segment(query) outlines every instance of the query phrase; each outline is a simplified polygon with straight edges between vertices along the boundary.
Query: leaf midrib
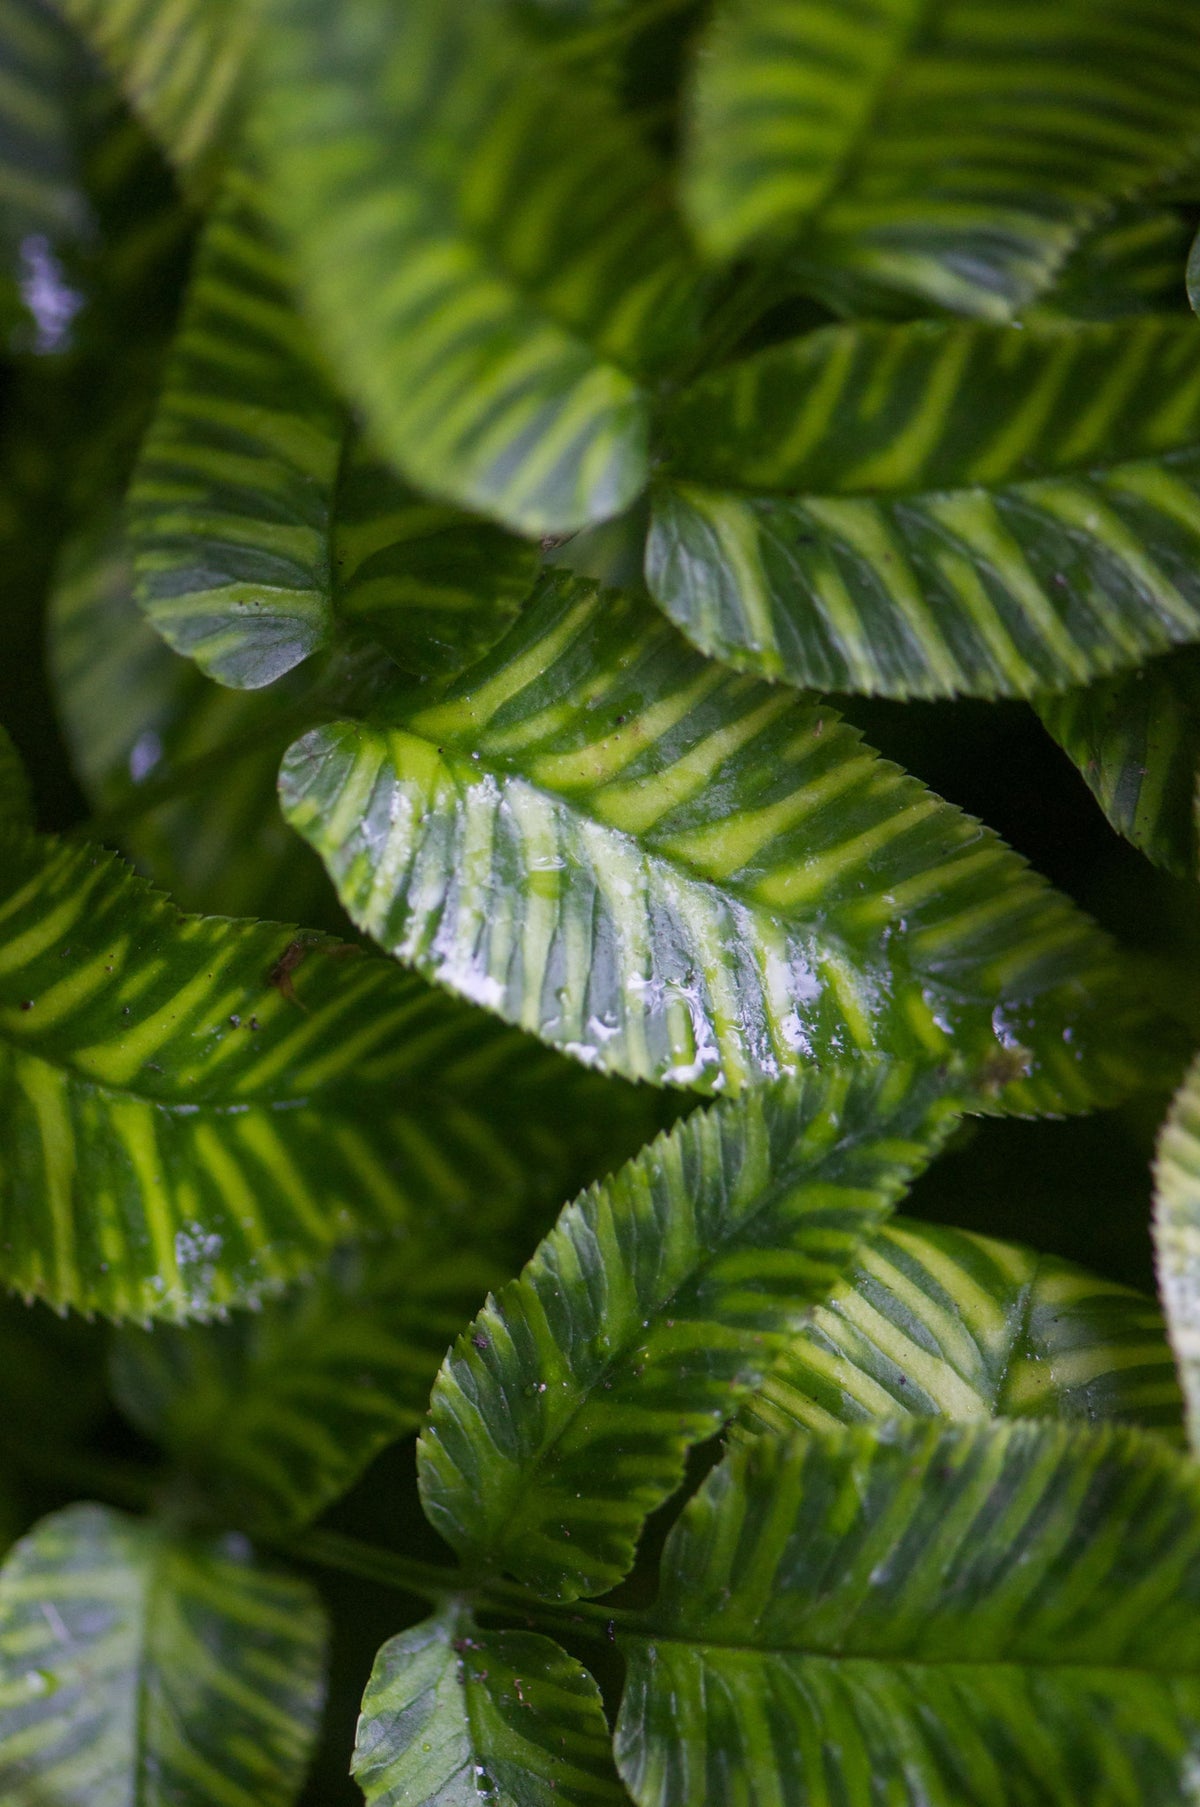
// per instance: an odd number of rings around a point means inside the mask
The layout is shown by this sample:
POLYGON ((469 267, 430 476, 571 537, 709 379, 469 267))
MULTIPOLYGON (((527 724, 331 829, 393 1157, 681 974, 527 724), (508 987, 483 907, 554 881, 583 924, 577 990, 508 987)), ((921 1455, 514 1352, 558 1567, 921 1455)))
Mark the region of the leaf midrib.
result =
POLYGON ((1144 1675, 1169 1681, 1182 1679, 1200 1682, 1200 1667, 1181 1671, 1177 1663, 1164 1662, 1163 1666, 1112 1661, 1089 1663, 1066 1658, 1029 1660, 986 1655, 978 1658, 945 1657, 873 1656, 792 1645, 749 1644, 740 1640, 656 1630, 652 1624, 630 1625, 619 1622, 618 1644, 670 1645, 702 1653, 709 1649, 729 1652, 766 1661, 792 1657, 804 1661, 853 1668, 882 1668, 940 1672, 1008 1669, 1020 1674, 1043 1670, 1089 1675, 1144 1675))

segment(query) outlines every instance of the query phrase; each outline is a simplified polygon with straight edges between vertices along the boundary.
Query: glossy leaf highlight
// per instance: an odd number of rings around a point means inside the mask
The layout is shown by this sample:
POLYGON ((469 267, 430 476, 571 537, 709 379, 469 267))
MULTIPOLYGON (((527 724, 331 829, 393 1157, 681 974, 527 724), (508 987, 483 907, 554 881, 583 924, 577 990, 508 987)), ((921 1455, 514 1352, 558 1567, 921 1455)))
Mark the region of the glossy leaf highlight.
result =
POLYGON ((1200 1454, 1200 1063, 1197 1059, 1182 1083, 1160 1134, 1156 1160, 1153 1229, 1160 1292, 1186 1404, 1187 1428, 1193 1451, 1200 1454))

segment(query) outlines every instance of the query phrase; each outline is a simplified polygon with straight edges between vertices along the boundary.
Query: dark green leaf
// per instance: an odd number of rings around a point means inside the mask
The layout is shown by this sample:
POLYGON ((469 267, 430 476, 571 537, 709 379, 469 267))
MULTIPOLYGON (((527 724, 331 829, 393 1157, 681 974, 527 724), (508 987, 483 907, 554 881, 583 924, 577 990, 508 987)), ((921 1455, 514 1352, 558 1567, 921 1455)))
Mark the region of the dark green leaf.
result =
POLYGON ((0 1278, 26 1293, 114 1316, 185 1318, 269 1293, 353 1234, 436 1221, 448 1232, 499 1223, 534 1196, 562 1197, 575 1153, 555 1116, 578 1111, 599 1136, 614 1125, 605 1093, 570 1066, 355 948, 275 924, 184 916, 111 855, 11 833, 0 841, 0 1096, 8 1129, 0 1186, 0 1278))
POLYGON ((165 1444, 198 1492, 241 1522, 300 1523, 315 1516, 350 1486, 380 1449, 421 1424, 433 1381, 448 1344, 498 1274, 498 1267, 468 1247, 447 1252, 432 1235, 400 1244, 339 1249, 318 1277, 252 1313, 238 1313, 222 1324, 121 1332, 113 1352, 114 1390, 124 1410, 144 1431, 165 1444))
POLYGON ((1103 937, 986 831, 869 751, 828 705, 726 673, 691 651, 645 602, 553 576, 507 640, 436 702, 398 701, 385 727, 346 722, 314 731, 291 748, 280 776, 285 813, 323 856, 350 916, 399 959, 588 1062, 623 1074, 713 1091, 864 1054, 1001 1062, 1005 1102, 1020 1110, 1068 1109, 1116 1095, 1157 1068, 1168 1084, 1175 1071, 1145 1037, 1145 1011, 1103 937))
POLYGON ((321 865, 282 819, 276 787, 279 758, 303 721, 320 719, 323 704, 310 668, 261 694, 230 691, 205 679, 193 663, 172 653, 146 621, 133 599, 131 570, 119 519, 107 511, 65 545, 49 602, 48 649, 57 709, 83 790, 102 818, 116 811, 105 830, 155 883, 165 888, 182 907, 223 914, 292 915, 309 925, 333 926, 340 913, 321 865), (148 807, 158 789, 164 794, 157 807, 148 807))
POLYGON ((1200 760, 1200 649, 1186 648, 1129 673, 1104 679, 1086 687, 1039 699, 1036 707, 1045 726, 1079 768, 1112 826, 1157 864, 1181 876, 1192 877, 1197 872, 1196 791, 1200 760))
POLYGON ((679 230, 666 204, 661 172, 607 98, 560 78, 492 0, 410 0, 400 9, 386 0, 270 0, 265 9, 258 140, 274 178, 274 202, 293 239, 299 283, 346 389, 364 412, 380 451, 423 491, 477 509, 524 533, 564 532, 619 512, 643 488, 647 469, 648 404, 637 373, 676 351, 692 322, 692 282, 679 230))
POLYGON ((900 1217, 884 1227, 859 1257, 854 1267, 810 1317, 740 1416, 745 1429, 781 1433, 894 1416, 1119 1418, 1179 1436, 1183 1408, 1161 1315, 1148 1298, 1061 1260, 952 1228, 900 1217))
POLYGON ((130 526, 141 604, 166 642, 226 686, 256 688, 270 683, 332 641, 339 618, 366 628, 407 668, 420 673, 462 669, 499 637, 534 581, 538 551, 496 528, 416 496, 368 454, 326 382, 292 302, 289 271, 261 215, 258 185, 245 170, 231 171, 200 248, 181 328, 131 491, 130 526))
POLYGON ((25 771, 9 734, 0 725, 0 823, 4 831, 32 827, 34 819, 32 800, 25 771))
POLYGON ((1182 27, 1176 0, 950 0, 932 9, 919 0, 722 0, 697 53, 685 171, 685 197, 701 241, 716 255, 728 257, 761 240, 793 246, 817 287, 839 281, 852 293, 879 284, 953 309, 1001 320, 1049 283, 1081 235, 1119 200, 1183 165, 1200 130, 1200 36, 1182 27))
POLYGON ((874 1433, 845 1429, 784 1441, 764 1436, 729 1457, 685 1512, 666 1545, 662 1589, 644 1633, 622 1637, 629 1675, 616 1740, 619 1767, 640 1807, 804 1807, 821 1800, 862 1807, 1173 1807, 1195 1798, 1197 1729, 1200 1725, 1200 1477, 1157 1438, 1119 1428, 1095 1430, 1051 1424, 936 1425, 892 1420, 874 1433))
POLYGON ((423 1502, 432 1523, 471 1561, 510 1571, 545 1595, 566 1599, 603 1592, 628 1572, 643 1519, 681 1482, 687 1448, 716 1432, 743 1395, 755 1390, 814 1305, 825 1297, 914 1176, 936 1151, 954 1119, 944 1074, 862 1068, 754 1091, 686 1121, 564 1212, 519 1279, 502 1288, 453 1346, 436 1383, 418 1452, 423 1502))
POLYGON ((653 595, 696 644, 742 669, 803 684, 897 695, 1028 694, 1080 683, 1200 635, 1200 337, 1184 315, 1087 326, 1000 327, 928 323, 831 327, 722 370, 683 395, 670 422, 673 474, 658 490, 646 569, 653 595))
POLYGON ((113 75, 135 112, 177 166, 201 186, 218 160, 237 105, 238 92, 251 35, 254 8, 240 0, 56 0, 68 18, 80 29, 113 75))
POLYGON ((1026 320, 1107 321, 1137 315, 1178 310, 1186 305, 1186 292, 1180 276, 1190 242, 1184 216, 1175 209, 1138 202, 1120 206, 1094 230, 1079 241, 1054 282, 1023 315, 1026 320))
POLYGON ((1189 301, 1194 311, 1200 314, 1200 234, 1199 232, 1191 247, 1186 270, 1186 282, 1189 301))
POLYGON ((1159 1284, 1169 1332, 1185 1397, 1188 1434, 1194 1452, 1200 1455, 1200 1058, 1192 1066, 1176 1096, 1161 1133, 1157 1153, 1153 1226, 1159 1284))
POLYGON ((257 1567, 242 1538, 192 1544, 99 1506, 81 1505, 44 1520, 17 1545, 0 1572, 0 1796, 11 1807, 288 1807, 298 1791, 314 1737, 323 1693, 324 1624, 320 1604, 308 1585, 257 1567))
POLYGON ((480 1632, 463 1609, 452 1606, 382 1646, 364 1697, 352 1769, 371 1807, 468 1807, 485 1801, 496 1807, 614 1807, 626 1798, 613 1770, 609 1736, 599 1691, 591 1675, 549 1638, 525 1632, 480 1632))

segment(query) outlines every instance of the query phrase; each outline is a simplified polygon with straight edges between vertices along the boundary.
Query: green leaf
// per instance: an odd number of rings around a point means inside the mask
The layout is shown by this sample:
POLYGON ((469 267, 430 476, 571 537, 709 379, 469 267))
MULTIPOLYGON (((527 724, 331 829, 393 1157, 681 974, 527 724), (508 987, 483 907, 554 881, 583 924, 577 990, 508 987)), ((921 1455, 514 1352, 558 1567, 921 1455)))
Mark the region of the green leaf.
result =
POLYGON ((253 25, 253 8, 236 0, 57 0, 63 11, 87 39, 115 79, 133 109, 179 169, 200 189, 207 186, 231 128, 253 25))
POLYGON ((448 1251, 431 1236, 399 1244, 339 1249, 312 1282, 220 1324, 121 1331, 113 1347, 113 1392, 127 1415, 146 1433, 164 1444, 196 1491, 237 1522, 304 1523, 347 1490, 386 1444, 419 1427, 445 1349, 502 1268, 467 1246, 448 1251))
POLYGON ((364 412, 381 454, 428 494, 478 510, 523 533, 566 532, 617 513, 643 489, 647 470, 648 403, 638 373, 674 354, 692 330, 693 285, 680 231, 667 206, 662 173, 606 97, 560 77, 492 0, 412 0, 400 9, 385 0, 270 0, 264 10, 257 141, 273 178, 274 203, 292 238, 299 284, 346 390, 364 412))
POLYGON ((868 1422, 891 1416, 1124 1418, 1178 1437, 1183 1408, 1160 1312, 1142 1295, 1056 1258, 960 1230, 899 1217, 884 1227, 788 1346, 760 1390, 742 1409, 740 1424, 751 1431, 823 1430, 838 1422, 868 1422))
POLYGON ((1194 815, 1197 777, 1200 767, 1200 649, 1186 648, 1127 674, 1103 679, 1087 687, 1037 699, 1037 710, 1045 726, 1080 770, 1112 826, 1160 866, 1183 877, 1194 877, 1197 867, 1197 835, 1194 815))
POLYGON ((454 1344, 436 1381, 418 1454, 423 1503, 434 1526, 474 1563, 509 1571, 545 1595, 562 1599, 604 1592, 628 1572, 643 1520, 683 1479, 686 1449, 716 1432, 740 1399, 757 1388, 813 1306, 824 1298, 912 1179, 936 1152, 956 1116, 944 1073, 862 1068, 754 1091, 689 1119, 565 1210, 518 1280, 501 1289, 454 1344))
POLYGON ((0 1572, 0 1793, 9 1807, 213 1807, 288 1807, 299 1790, 316 1730, 323 1694, 324 1623, 320 1603, 307 1584, 260 1568, 239 1536, 207 1543, 178 1541, 166 1531, 99 1506, 80 1505, 47 1518, 17 1545, 0 1572))
POLYGON ((0 725, 0 831, 9 832, 15 829, 32 827, 34 820, 33 803, 25 770, 10 735, 0 725))
POLYGON ((730 1088, 837 1060, 876 1055, 1005 1063, 1005 1102, 1018 1110, 1069 1109, 1117 1094, 1164 1062, 1141 1027, 1145 1012, 1104 938, 987 832, 869 751, 828 705, 728 674, 690 650, 646 603, 563 575, 549 577, 509 638, 435 703, 399 698, 382 726, 346 722, 315 730, 289 750, 280 776, 284 811, 323 857, 351 918, 399 959, 580 1058, 610 1071, 703 1090, 730 1088))
POLYGON ((462 1608, 451 1606, 382 1646, 364 1696, 352 1768, 370 1807, 473 1807, 485 1800, 493 1807, 599 1807, 627 1799, 613 1771, 609 1734, 598 1689, 591 1675, 549 1638, 524 1631, 481 1632, 462 1608))
POLYGON ((1200 1061, 1195 1060, 1175 1098, 1159 1138, 1156 1163, 1153 1229, 1159 1285, 1169 1334, 1185 1398, 1187 1431, 1193 1450, 1200 1455, 1200 1061))
POLYGON ((80 175, 77 117, 83 94, 84 73, 70 33, 43 0, 0 0, 0 220, 0 352, 32 350, 44 353, 61 349, 80 300, 66 281, 62 256, 78 246, 92 222, 80 175))
POLYGON ((599 1137, 614 1125, 606 1094, 574 1069, 355 948, 276 924, 184 916, 113 857, 90 848, 9 835, 0 845, 0 1095, 8 1126, 0 1183, 0 1278, 26 1294, 114 1316, 187 1318, 266 1295, 353 1235, 437 1221, 448 1235, 506 1222, 532 1196, 561 1197, 573 1169, 574 1147, 558 1119, 580 1112, 599 1137))
POLYGON ((709 253, 730 257, 759 242, 792 247, 817 286, 839 282, 852 293, 878 284, 959 311, 1002 320, 1051 281, 1082 233, 1106 214, 1110 204, 1184 165, 1200 128, 1200 39, 1181 30, 1176 0, 956 0, 931 9, 920 0, 870 0, 849 9, 837 0, 723 0, 696 52, 683 190, 696 231, 709 253))
POLYGON ((1188 253, 1188 229, 1182 214, 1173 208, 1138 202, 1122 205, 1077 244, 1055 281, 1022 316, 1028 321, 1103 321, 1181 309, 1187 302, 1180 271, 1188 253))
POLYGON ((290 272, 262 216, 258 183, 246 170, 233 169, 206 229, 158 407, 131 487, 130 527, 140 603, 163 639, 224 685, 250 689, 269 684, 333 641, 339 620, 368 629, 408 669, 421 673, 462 669, 494 642, 515 615, 536 574, 538 549, 447 507, 429 503, 398 482, 364 447, 318 366, 306 328, 292 306, 290 272))
POLYGON ((698 383, 681 398, 669 426, 673 472, 658 490, 646 560, 647 581, 658 602, 698 646, 740 668, 794 683, 901 696, 1029 694, 1078 684, 1200 635, 1200 337, 1186 316, 1087 326, 999 327, 929 323, 832 327, 764 352, 698 383))
POLYGON ((1189 302, 1194 312, 1200 313, 1200 232, 1192 244, 1188 259, 1186 271, 1186 283, 1189 302))
POLYGON ((321 865, 280 816, 276 786, 279 758, 303 721, 321 719, 322 699, 312 667, 259 695, 232 691, 207 681, 193 663, 172 653, 146 621, 133 599, 131 567, 119 516, 106 510, 64 546, 48 605, 48 654, 58 714, 79 780, 89 801, 107 820, 103 838, 116 840, 143 872, 185 908, 232 915, 293 916, 307 924, 331 927, 340 913, 321 865))
POLYGON ((617 1763, 639 1807, 725 1807, 735 1776, 747 1807, 805 1807, 818 1800, 879 1807, 1175 1807, 1194 1796, 1196 1735, 1200 1717, 1200 1478, 1158 1439, 1119 1428, 1098 1431, 1055 1424, 943 1425, 893 1421, 874 1432, 844 1429, 788 1441, 760 1437, 721 1464, 668 1539, 660 1595, 643 1632, 621 1637, 629 1674, 616 1737, 617 1763))

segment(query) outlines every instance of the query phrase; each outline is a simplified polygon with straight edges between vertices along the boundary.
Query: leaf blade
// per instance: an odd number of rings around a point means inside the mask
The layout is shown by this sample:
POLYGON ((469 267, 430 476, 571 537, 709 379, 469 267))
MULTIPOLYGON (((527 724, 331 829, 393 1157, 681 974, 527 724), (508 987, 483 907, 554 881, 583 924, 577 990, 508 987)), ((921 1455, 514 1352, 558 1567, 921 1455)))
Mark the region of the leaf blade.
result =
POLYGON ((1155 1166, 1155 1190, 1152 1223, 1159 1288, 1185 1402, 1185 1420, 1192 1451, 1200 1450, 1200 1203, 1200 1063, 1193 1063, 1175 1097, 1159 1137, 1155 1166))
POLYGON ((507 1570, 550 1598, 602 1593, 628 1572, 643 1519, 682 1479, 686 1447, 715 1433, 740 1397, 757 1387, 799 1322, 826 1293, 948 1132, 955 1113, 943 1077, 897 1069, 757 1090, 687 1121, 565 1212, 517 1281, 503 1288, 452 1347, 434 1386, 428 1423, 417 1448, 425 1514, 451 1543, 476 1565, 507 1570))

